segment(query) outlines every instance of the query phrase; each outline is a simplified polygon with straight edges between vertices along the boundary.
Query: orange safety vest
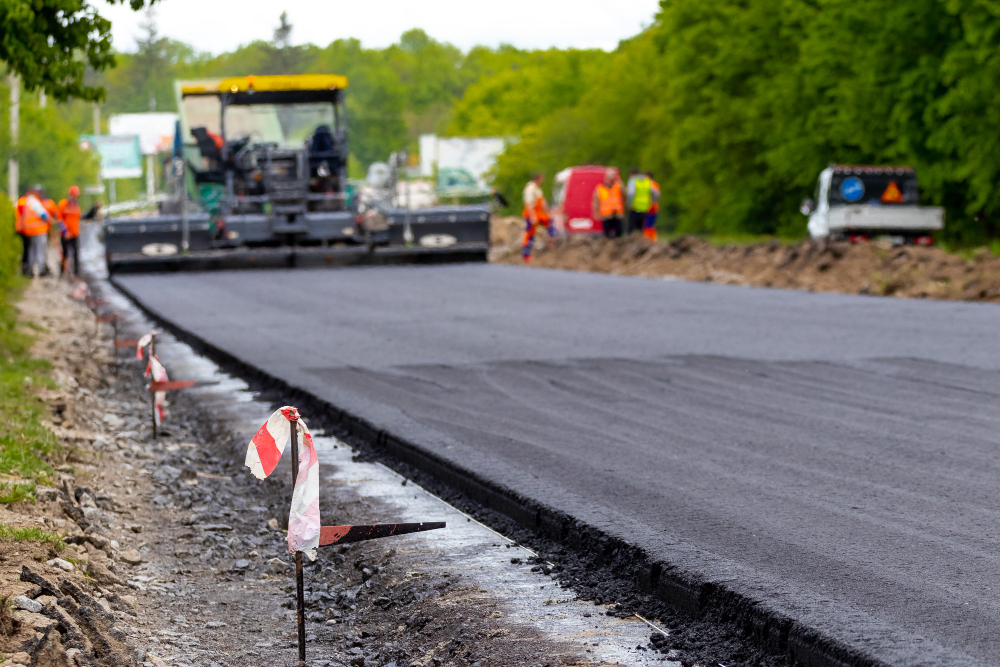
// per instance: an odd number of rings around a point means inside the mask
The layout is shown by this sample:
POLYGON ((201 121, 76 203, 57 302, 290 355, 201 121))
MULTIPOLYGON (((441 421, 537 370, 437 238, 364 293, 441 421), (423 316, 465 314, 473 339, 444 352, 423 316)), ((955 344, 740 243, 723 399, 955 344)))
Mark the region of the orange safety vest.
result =
POLYGON ((32 207, 28 206, 25 197, 25 205, 23 206, 22 223, 22 233, 28 236, 34 236, 47 234, 49 230, 49 225, 32 207))
MULTIPOLYGON (((550 219, 549 213, 545 210, 545 201, 543 196, 539 196, 533 207, 536 220, 540 223, 548 223, 550 219)), ((530 219, 530 212, 528 206, 526 205, 523 210, 522 216, 526 219, 530 219)))
POLYGON ((617 181, 610 189, 602 183, 597 186, 597 191, 599 202, 599 214, 602 218, 621 217, 624 213, 624 207, 620 184, 617 181))
POLYGON ((43 206, 48 213, 50 217, 50 224, 57 219, 57 205, 52 199, 46 199, 42 201, 43 206))
POLYGON ((79 237, 79 233, 81 214, 81 210, 78 204, 71 204, 65 199, 59 201, 57 208, 57 217, 64 225, 66 229, 65 238, 71 239, 79 237))
MULTIPOLYGON (((654 215, 658 214, 659 208, 659 201, 654 201, 651 205, 649 210, 649 214, 654 215)), ((660 187, 658 183, 654 180, 652 180, 652 188, 659 196, 660 192, 660 187)))

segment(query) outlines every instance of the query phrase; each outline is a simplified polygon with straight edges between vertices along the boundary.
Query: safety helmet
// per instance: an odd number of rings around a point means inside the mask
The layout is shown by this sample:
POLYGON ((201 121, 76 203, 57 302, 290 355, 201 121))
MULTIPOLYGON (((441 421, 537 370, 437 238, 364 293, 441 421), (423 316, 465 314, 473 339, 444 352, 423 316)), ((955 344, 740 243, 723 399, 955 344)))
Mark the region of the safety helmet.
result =
POLYGON ((70 186, 68 190, 68 194, 71 196, 79 196, 80 192, 79 186, 73 185, 71 186, 70 186))

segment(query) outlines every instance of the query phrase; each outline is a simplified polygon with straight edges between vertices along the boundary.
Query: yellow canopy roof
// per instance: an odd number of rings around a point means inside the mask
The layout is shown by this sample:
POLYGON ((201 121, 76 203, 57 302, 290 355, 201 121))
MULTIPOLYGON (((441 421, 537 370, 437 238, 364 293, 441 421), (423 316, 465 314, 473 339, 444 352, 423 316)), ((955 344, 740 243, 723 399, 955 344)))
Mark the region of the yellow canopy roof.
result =
POLYGON ((348 85, 348 78, 342 75, 322 74, 304 74, 300 75, 273 75, 232 77, 219 80, 181 82, 181 95, 192 95, 230 92, 265 91, 299 91, 343 89, 348 85))

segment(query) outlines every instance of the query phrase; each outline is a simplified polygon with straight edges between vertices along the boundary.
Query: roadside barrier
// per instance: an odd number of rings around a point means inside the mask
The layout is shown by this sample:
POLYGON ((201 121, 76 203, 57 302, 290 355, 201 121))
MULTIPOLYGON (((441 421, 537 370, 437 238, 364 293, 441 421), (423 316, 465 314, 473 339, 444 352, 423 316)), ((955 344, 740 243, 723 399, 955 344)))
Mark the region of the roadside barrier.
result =
POLYGON ((245 464, 257 479, 265 479, 275 470, 287 443, 291 441, 292 495, 289 513, 287 540, 289 552, 295 556, 296 596, 299 665, 305 665, 306 655, 304 581, 302 558, 303 552, 314 562, 319 547, 351 543, 380 538, 445 528, 445 522, 327 526, 321 526, 319 503, 319 462, 311 434, 295 407, 285 406, 275 411, 253 437, 248 447, 245 464), (300 452, 299 441, 301 434, 303 447, 300 452))
POLYGON ((198 385, 196 381, 179 380, 171 381, 168 376, 165 368, 156 355, 156 331, 151 331, 135 341, 127 341, 136 346, 136 359, 143 359, 143 349, 148 349, 148 358, 144 377, 149 377, 150 381, 147 388, 150 395, 151 407, 151 418, 152 438, 157 438, 160 425, 167 414, 166 405, 166 392, 190 388, 198 385))

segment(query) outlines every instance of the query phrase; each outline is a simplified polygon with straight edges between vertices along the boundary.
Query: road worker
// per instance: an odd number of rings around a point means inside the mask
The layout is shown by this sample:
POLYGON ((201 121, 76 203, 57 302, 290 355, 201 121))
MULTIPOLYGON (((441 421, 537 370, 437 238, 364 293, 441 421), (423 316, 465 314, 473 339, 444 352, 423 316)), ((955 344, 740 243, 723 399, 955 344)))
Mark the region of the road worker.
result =
POLYGON ((97 202, 86 214, 82 214, 79 204, 80 189, 74 185, 69 188, 67 198, 60 200, 56 208, 57 216, 60 226, 60 236, 62 256, 61 265, 61 275, 68 275, 68 261, 72 258, 73 276, 79 276, 79 247, 80 219, 95 219, 101 205, 97 202))
POLYGON ((651 179, 636 168, 632 168, 627 188, 627 202, 629 211, 627 235, 637 231, 642 231, 650 208, 654 201, 651 179))
POLYGON ((643 228, 643 236, 653 242, 657 241, 656 223, 659 209, 659 203, 661 191, 659 185, 655 180, 653 172, 647 170, 646 175, 650 180, 652 187, 653 200, 649 210, 646 216, 643 228))
POLYGON ((523 191, 523 199, 524 205, 523 214, 526 224, 523 240, 522 256, 526 263, 532 260, 531 253, 534 237, 540 224, 546 226, 550 238, 555 238, 556 233, 553 221, 541 187, 544 181, 544 176, 540 173, 535 173, 526 185, 523 191))
POLYGON ((615 169, 606 169, 604 181, 595 188, 592 203, 592 213, 594 220, 601 220, 605 237, 610 238, 616 238, 622 235, 622 225, 624 214, 624 206, 621 188, 621 182, 615 169))
POLYGON ((29 247, 28 266, 30 275, 36 278, 45 272, 48 235, 52 217, 43 204, 41 197, 42 187, 37 185, 30 188, 23 199, 25 204, 21 210, 22 232, 27 238, 29 247))

